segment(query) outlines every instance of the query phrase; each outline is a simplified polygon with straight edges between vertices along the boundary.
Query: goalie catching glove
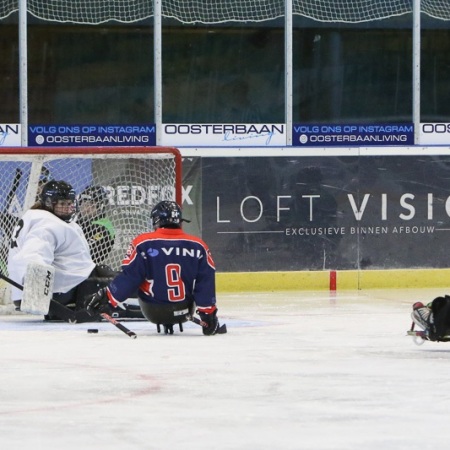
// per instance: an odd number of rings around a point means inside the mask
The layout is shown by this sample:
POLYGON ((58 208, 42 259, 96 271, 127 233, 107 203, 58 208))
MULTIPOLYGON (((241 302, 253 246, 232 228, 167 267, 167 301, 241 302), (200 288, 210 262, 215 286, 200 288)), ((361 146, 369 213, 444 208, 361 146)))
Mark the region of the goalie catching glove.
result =
POLYGON ((107 289, 108 288, 104 287, 91 297, 86 298, 84 306, 89 315, 94 317, 102 313, 111 314, 111 312, 115 310, 118 305, 118 303, 112 299, 110 299, 108 295, 107 289))
POLYGON ((217 308, 214 306, 206 308, 198 308, 197 313, 199 314, 200 318, 205 324, 202 329, 204 335, 214 335, 218 332, 219 326, 219 322, 217 316, 217 308))

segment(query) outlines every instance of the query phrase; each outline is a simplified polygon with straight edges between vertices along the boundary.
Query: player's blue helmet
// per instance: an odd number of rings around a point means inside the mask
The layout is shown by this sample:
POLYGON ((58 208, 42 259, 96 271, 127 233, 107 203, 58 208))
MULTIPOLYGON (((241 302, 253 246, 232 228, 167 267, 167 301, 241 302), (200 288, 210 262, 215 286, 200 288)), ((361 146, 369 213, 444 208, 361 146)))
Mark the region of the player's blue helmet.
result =
POLYGON ((180 228, 183 220, 180 206, 176 202, 172 201, 161 201, 152 209, 151 214, 151 218, 153 227, 159 227, 180 228))
POLYGON ((65 221, 70 222, 74 217, 76 213, 76 195, 72 186, 68 183, 64 181, 57 181, 53 180, 44 184, 40 193, 40 200, 43 207, 65 221), (71 213, 66 215, 55 214, 54 208, 59 200, 69 200, 73 201, 73 207, 71 213))

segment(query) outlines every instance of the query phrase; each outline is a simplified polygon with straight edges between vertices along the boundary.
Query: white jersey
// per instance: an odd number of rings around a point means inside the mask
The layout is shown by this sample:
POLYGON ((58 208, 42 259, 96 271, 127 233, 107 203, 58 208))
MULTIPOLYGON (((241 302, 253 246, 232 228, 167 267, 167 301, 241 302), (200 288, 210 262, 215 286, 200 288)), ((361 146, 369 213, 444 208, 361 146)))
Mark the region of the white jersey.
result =
MULTIPOLYGON (((54 293, 65 293, 88 278, 95 266, 90 255, 89 246, 79 225, 74 222, 67 223, 48 211, 33 208, 25 213, 12 233, 12 241, 8 259, 8 270, 10 278, 20 284, 24 285, 24 277, 28 263, 33 262, 51 265, 55 268, 54 293)), ((22 296, 20 289, 12 288, 12 300, 20 300, 22 296)))

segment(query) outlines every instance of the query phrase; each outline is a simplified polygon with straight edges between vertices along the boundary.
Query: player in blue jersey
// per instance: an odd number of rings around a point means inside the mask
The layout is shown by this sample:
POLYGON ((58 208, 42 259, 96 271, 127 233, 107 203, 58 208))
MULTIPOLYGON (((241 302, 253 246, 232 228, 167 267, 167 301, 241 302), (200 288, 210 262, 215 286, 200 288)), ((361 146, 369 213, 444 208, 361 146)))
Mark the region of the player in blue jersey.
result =
POLYGON ((87 311, 94 316, 104 312, 110 313, 137 290, 141 309, 145 317, 151 322, 157 324, 159 332, 162 325, 166 334, 173 334, 173 325, 179 324, 181 330, 181 324, 189 320, 195 308, 204 324, 203 331, 204 335, 215 335, 219 329, 217 314, 215 286, 215 266, 208 247, 204 241, 199 238, 184 232, 180 226, 183 220, 180 206, 172 201, 162 201, 155 206, 150 214, 154 231, 141 234, 132 241, 122 264, 122 270, 107 287, 102 289, 85 303, 87 311))

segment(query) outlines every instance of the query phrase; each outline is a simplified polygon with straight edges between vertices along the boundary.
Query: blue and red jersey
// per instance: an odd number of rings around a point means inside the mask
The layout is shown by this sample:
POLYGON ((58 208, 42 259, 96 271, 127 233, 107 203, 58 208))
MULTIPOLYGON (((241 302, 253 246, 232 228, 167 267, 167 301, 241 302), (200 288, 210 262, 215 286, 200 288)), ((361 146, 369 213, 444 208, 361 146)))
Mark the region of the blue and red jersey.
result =
POLYGON ((132 296, 137 290, 139 298, 144 302, 163 304, 182 301, 190 297, 194 297, 196 305, 202 309, 214 306, 216 302, 215 289, 215 265, 208 247, 202 239, 186 233, 181 229, 160 228, 155 231, 142 234, 135 238, 130 245, 125 258, 122 263, 122 271, 110 284, 108 290, 110 301, 121 302, 132 296))

